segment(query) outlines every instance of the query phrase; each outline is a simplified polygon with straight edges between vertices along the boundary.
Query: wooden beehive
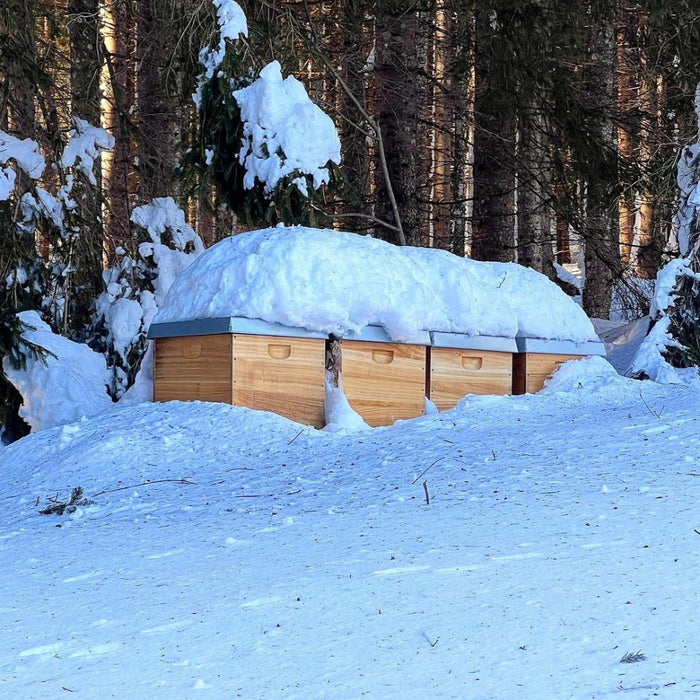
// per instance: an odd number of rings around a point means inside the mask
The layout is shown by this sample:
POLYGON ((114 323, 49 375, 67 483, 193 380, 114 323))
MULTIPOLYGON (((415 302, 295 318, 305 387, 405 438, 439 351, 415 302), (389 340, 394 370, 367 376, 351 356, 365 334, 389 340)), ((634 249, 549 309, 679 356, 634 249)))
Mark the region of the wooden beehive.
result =
POLYGON ((513 394, 535 393, 542 389, 547 379, 564 363, 570 361, 593 355, 605 356, 604 343, 591 341, 580 344, 569 341, 549 340, 520 337, 516 338, 518 353, 513 356, 513 394))
POLYGON ((512 389, 513 354, 518 350, 514 339, 480 336, 471 337, 460 334, 431 332, 427 397, 441 410, 453 409, 461 399, 468 394, 486 394, 501 395, 510 394, 512 389))
POLYGON ((233 318, 229 319, 211 319, 152 325, 148 336, 155 339, 154 358, 154 401, 181 400, 218 401, 260 410, 272 411, 298 422, 321 428, 324 424, 325 352, 326 336, 299 329, 248 319, 233 318))
POLYGON ((341 367, 340 371, 343 390, 350 406, 372 427, 389 425, 400 419, 413 418, 424 414, 425 406, 427 345, 430 337, 425 332, 425 344, 405 344, 392 342, 380 327, 368 326, 359 334, 338 339, 341 367))

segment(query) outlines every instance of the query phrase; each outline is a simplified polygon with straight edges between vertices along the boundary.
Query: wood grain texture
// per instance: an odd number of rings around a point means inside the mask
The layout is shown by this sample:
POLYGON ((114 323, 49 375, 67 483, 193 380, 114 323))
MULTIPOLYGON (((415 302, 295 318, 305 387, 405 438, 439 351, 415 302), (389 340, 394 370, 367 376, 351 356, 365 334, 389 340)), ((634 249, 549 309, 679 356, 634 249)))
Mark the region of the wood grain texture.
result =
POLYGON ((513 356, 513 393, 517 395, 527 393, 535 393, 542 389, 545 382, 559 366, 570 360, 582 359, 583 355, 557 354, 531 353, 518 353, 513 356))
POLYGON ((387 343, 340 340, 343 389, 350 405, 371 427, 389 425, 397 420, 423 416, 425 404, 426 362, 426 350, 425 346, 387 343))
POLYGON ((447 410, 455 407, 461 398, 468 394, 493 395, 501 395, 510 394, 512 390, 512 378, 513 362, 511 353, 447 348, 430 348, 429 396, 440 410, 447 410))
POLYGON ((325 390, 325 340, 319 339, 276 337, 257 335, 237 335, 233 335, 233 404, 255 409, 275 412, 298 422, 320 428, 325 424, 324 400, 325 390))
POLYGON ((154 357, 154 401, 189 400, 214 401, 232 403, 232 337, 227 334, 215 335, 193 336, 177 338, 160 338, 155 340, 154 357))

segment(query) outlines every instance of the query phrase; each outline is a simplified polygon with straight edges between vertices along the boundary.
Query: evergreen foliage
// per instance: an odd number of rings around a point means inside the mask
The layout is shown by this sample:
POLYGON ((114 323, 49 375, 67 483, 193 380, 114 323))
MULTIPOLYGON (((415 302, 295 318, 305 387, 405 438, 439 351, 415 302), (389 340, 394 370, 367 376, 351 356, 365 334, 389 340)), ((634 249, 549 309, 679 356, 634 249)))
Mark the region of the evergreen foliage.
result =
MULTIPOLYGON (((240 227, 273 226, 279 223, 318 226, 330 221, 321 208, 326 192, 314 189, 312 179, 307 174, 296 171, 283 178, 271 192, 267 192, 263 183, 256 179, 253 188, 246 188, 244 184, 246 169, 240 158, 244 135, 240 108, 234 96, 235 91, 249 86, 259 77, 258 64, 253 60, 247 43, 227 41, 224 59, 211 78, 200 83, 198 96, 199 104, 199 122, 194 145, 188 149, 183 160, 182 170, 188 193, 199 196, 200 202, 206 205, 212 185, 215 190, 218 204, 222 203, 232 211, 240 227), (301 189, 297 183, 300 179, 306 183, 301 189)), ((331 175, 325 191, 334 191, 339 175, 337 168, 328 168, 331 175)), ((264 36, 266 27, 257 23, 252 33, 264 36)))
POLYGON ((41 308, 48 272, 36 253, 32 231, 23 227, 22 222, 15 221, 14 216, 19 205, 17 201, 8 200, 0 202, 0 284, 2 288, 0 295, 0 437, 12 441, 28 433, 30 427, 17 415, 22 398, 7 378, 3 366, 5 361, 15 368, 25 367, 27 351, 35 358, 38 354, 37 349, 21 342, 23 326, 16 314, 22 311, 41 308))
POLYGON ((677 342, 679 346, 667 346, 665 357, 672 366, 681 368, 694 367, 700 367, 700 274, 691 270, 686 270, 677 278, 675 294, 675 304, 667 311, 670 321, 669 328, 672 336, 677 342))

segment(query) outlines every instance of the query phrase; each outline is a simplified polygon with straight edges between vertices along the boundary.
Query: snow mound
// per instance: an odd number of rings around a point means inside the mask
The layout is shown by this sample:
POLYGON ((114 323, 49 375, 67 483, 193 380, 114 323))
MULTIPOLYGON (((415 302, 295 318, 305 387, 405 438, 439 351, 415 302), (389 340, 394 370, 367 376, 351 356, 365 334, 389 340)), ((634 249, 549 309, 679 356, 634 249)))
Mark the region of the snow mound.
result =
POLYGON ((581 342, 598 339, 592 325, 583 311, 545 276, 516 264, 477 262, 435 249, 399 247, 368 236, 302 227, 278 227, 249 232, 224 240, 207 250, 176 279, 154 322, 170 322, 203 318, 244 316, 325 333, 359 332, 368 325, 379 325, 397 342, 414 342, 425 330, 506 337, 517 335, 581 342))
POLYGON ((565 363, 558 369, 546 383, 542 393, 565 392, 571 392, 580 389, 595 390, 616 385, 628 384, 630 380, 621 377, 610 363, 602 357, 594 356, 577 360, 573 360, 565 363))
POLYGON ((54 334, 36 311, 28 311, 18 314, 25 327, 22 337, 26 341, 47 350, 45 360, 28 358, 25 369, 14 369, 6 359, 3 365, 6 374, 22 396, 23 404, 19 410, 20 416, 36 431, 70 423, 100 413, 113 405, 106 391, 109 379, 104 357, 86 346, 54 334))

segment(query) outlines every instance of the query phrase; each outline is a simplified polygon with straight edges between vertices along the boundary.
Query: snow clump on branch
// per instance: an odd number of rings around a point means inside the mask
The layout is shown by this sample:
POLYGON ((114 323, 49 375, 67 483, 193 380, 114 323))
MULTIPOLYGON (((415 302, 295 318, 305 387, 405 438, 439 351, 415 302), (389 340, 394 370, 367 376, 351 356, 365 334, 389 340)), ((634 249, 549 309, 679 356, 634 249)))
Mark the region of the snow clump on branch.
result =
MULTIPOLYGON (((256 179, 263 183, 266 193, 270 193, 284 177, 297 172, 312 178, 314 190, 329 181, 328 162, 341 163, 340 142, 333 120, 311 101, 302 83, 291 75, 283 79, 280 63, 274 60, 262 70, 258 79, 252 85, 233 92, 239 106, 244 127, 240 163, 246 167, 244 186, 248 189, 254 188, 256 179)), ((297 177, 293 181, 304 195, 308 195, 305 178, 297 177)))
POLYGON ((201 108, 201 92, 203 85, 214 77, 216 70, 223 62, 226 52, 226 40, 236 40, 241 36, 248 37, 247 19, 244 12, 238 3, 233 0, 213 0, 217 13, 217 21, 219 29, 219 38, 218 45, 214 48, 205 47, 200 51, 199 60, 204 69, 200 77, 196 92, 192 96, 198 110, 201 108))

